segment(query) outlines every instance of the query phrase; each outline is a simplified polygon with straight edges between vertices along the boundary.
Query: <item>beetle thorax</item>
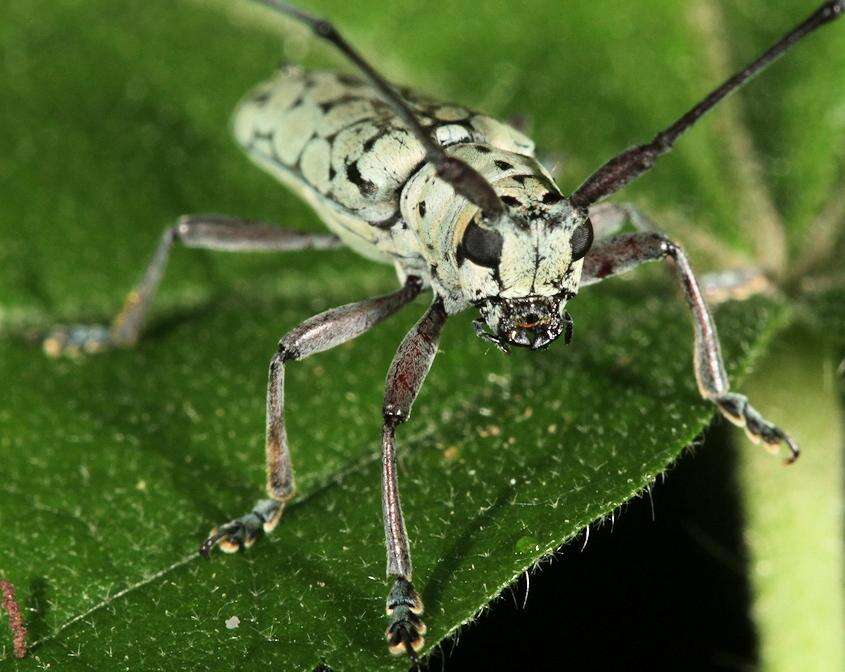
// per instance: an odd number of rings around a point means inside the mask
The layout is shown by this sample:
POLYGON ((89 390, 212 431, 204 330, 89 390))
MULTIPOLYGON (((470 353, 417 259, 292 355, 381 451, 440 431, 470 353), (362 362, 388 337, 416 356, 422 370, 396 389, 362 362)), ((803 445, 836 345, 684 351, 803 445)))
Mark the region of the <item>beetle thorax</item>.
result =
POLYGON ((558 298, 562 304, 577 293, 581 270, 580 257, 573 261, 573 242, 577 242, 586 215, 574 209, 560 193, 547 171, 533 158, 479 145, 460 145, 448 152, 467 162, 491 183, 507 208, 507 214, 497 222, 484 222, 477 208, 455 194, 451 186, 438 179, 432 166, 425 166, 410 180, 403 191, 401 204, 404 218, 414 230, 420 242, 420 250, 429 265, 432 286, 444 299, 448 311, 454 313, 474 305, 485 310, 493 319, 492 303, 520 299, 528 307, 530 297, 558 298))

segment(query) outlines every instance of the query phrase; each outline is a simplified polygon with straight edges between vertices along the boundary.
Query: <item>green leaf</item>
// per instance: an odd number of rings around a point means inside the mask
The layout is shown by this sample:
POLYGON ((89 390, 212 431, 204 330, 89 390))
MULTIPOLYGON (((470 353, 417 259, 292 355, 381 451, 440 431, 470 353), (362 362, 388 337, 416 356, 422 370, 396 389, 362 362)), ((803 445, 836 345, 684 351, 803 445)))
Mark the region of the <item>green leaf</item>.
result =
MULTIPOLYGON (((289 421, 299 492, 276 533, 243 555, 201 561, 194 551, 210 527, 246 511, 261 493, 265 366, 281 334, 312 313, 395 287, 392 271, 344 251, 275 256, 175 252, 147 335, 138 348, 75 361, 49 361, 20 335, 59 321, 108 320, 140 272, 163 228, 185 212, 229 212, 319 231, 320 224, 308 208, 246 162, 227 135, 228 113, 244 91, 269 73, 281 55, 311 65, 340 63, 329 50, 267 13, 248 6, 155 0, 119 6, 105 0, 6 0, 1 24, 0 191, 0 378, 8 383, 0 407, 0 520, 6 541, 0 550, 0 575, 15 582, 26 611, 32 652, 19 669, 167 669, 220 667, 308 669, 323 661, 336 670, 384 669, 389 663, 383 637, 384 555, 380 517, 378 435, 383 377, 397 343, 426 305, 423 300, 356 342, 289 367, 289 421)), ((426 604, 430 646, 472 618, 520 574, 653 482, 699 433, 713 413, 694 390, 688 313, 671 281, 657 269, 587 291, 572 305, 577 335, 571 347, 504 358, 472 336, 468 314, 448 324, 437 361, 409 424, 399 429, 401 490, 414 554, 416 584, 426 604)), ((501 115, 529 114, 541 149, 565 154, 563 184, 570 187, 618 149, 647 137, 713 85, 718 73, 697 53, 713 41, 688 10, 671 3, 613 5, 577 0, 563 10, 537 1, 516 11, 510 3, 452 2, 432 13, 430 5, 405 0, 391 3, 308 3, 335 21, 391 78, 501 115)), ((737 152, 725 140, 725 118, 741 117, 735 105, 709 119, 629 193, 690 242, 695 260, 726 266, 704 239, 744 259, 757 248, 744 234, 747 184, 766 189, 735 167, 737 152)), ((731 374, 741 373, 790 314, 781 300, 759 299, 722 307, 716 314, 731 374)), ((832 35, 825 34, 762 80, 771 84, 788 73, 795 85, 827 87, 832 35)), ((747 34, 743 17, 729 16, 730 41, 762 47, 781 31, 747 34)), ((801 184, 819 195, 829 188, 831 171, 809 172, 801 184)), ((791 116, 775 102, 764 129, 775 136, 791 116)), ((808 130, 817 145, 842 125, 833 118, 808 130)), ((807 11, 797 0, 782 21, 783 28, 807 11)), ((774 181, 774 201, 794 186, 774 181)), ((786 165, 808 161, 797 149, 786 165)), ((830 102, 845 105, 841 87, 830 102)), ((749 95, 766 96, 762 82, 749 95)))

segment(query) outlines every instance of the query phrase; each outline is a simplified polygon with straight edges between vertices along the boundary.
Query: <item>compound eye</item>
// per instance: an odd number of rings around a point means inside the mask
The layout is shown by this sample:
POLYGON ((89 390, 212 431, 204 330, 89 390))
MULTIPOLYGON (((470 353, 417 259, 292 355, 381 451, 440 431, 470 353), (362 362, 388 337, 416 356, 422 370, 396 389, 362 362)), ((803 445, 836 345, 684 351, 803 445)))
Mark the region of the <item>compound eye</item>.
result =
POLYGON ((502 252, 503 238, 500 233, 482 227, 473 221, 468 225, 458 251, 466 258, 478 265, 490 268, 494 268, 498 266, 502 252))
POLYGON ((579 225, 574 231, 571 237, 570 242, 572 250, 572 256, 571 261, 574 262, 583 258, 587 253, 591 247, 593 242, 593 229, 591 221, 588 217, 584 222, 579 225))

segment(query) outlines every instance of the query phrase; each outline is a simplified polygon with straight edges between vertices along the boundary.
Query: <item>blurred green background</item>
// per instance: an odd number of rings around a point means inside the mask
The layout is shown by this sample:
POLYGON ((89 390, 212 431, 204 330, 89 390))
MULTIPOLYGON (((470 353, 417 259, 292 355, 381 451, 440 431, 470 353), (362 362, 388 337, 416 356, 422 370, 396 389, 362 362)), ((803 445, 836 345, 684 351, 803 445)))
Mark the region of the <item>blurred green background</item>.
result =
MULTIPOLYGON (((312 313, 393 287, 393 273, 347 252, 276 256, 175 252, 145 339, 138 349, 79 361, 48 361, 30 335, 57 322, 107 321, 141 271, 161 232, 183 212, 227 212, 319 231, 310 209, 241 157, 228 132, 228 114, 242 94, 283 60, 348 70, 337 55, 302 30, 246 2, 163 0, 121 5, 105 0, 5 0, 0 10, 0 375, 0 530, 0 575, 17 583, 34 649, 23 663, 10 660, 10 637, 0 636, 0 667, 12 669, 265 669, 378 669, 408 666, 388 659, 381 636, 384 584, 375 453, 382 379, 393 350, 424 303, 349 346, 290 369, 291 430, 301 497, 275 535, 244 556, 200 564, 191 553, 208 528, 251 506, 262 480, 261 434, 266 363, 280 334, 312 313), (233 614, 243 622, 235 632, 222 625, 233 614)), ((731 374, 740 379, 754 363, 756 372, 739 387, 802 442, 806 455, 787 470, 720 424, 655 482, 706 424, 712 409, 696 400, 686 311, 661 268, 588 292, 575 303, 576 342, 541 359, 502 358, 475 342, 465 315, 447 328, 442 353, 401 441, 403 492, 433 644, 474 620, 434 652, 430 668, 637 669, 661 664, 683 669, 841 670, 843 651, 842 435, 840 362, 845 355, 842 227, 845 195, 845 24, 816 35, 683 139, 675 153, 617 198, 637 202, 686 247, 701 271, 751 264, 765 267, 782 289, 781 295, 721 306, 717 314, 731 374)), ((301 5, 329 17, 393 80, 506 118, 522 116, 566 192, 618 150, 647 138, 813 9, 813 0, 747 1, 572 0, 568 3, 307 1, 301 5)))

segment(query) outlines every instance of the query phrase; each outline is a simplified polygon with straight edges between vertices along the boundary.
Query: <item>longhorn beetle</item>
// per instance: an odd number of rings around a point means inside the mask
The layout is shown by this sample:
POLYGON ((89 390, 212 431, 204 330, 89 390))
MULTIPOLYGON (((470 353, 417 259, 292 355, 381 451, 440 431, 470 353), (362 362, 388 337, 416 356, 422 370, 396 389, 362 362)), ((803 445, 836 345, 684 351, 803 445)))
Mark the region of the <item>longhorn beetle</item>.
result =
POLYGON ((425 289, 433 293, 431 305, 401 343, 388 370, 383 408, 382 451, 382 498, 388 577, 393 581, 387 600, 389 650, 414 657, 424 644, 423 604, 413 586, 410 548, 400 503, 395 456, 396 427, 408 420, 413 403, 432 364, 443 325, 449 316, 474 307, 482 316, 474 322, 477 334, 506 352, 514 345, 541 351, 561 336, 569 343, 574 325, 565 305, 580 289, 654 260, 669 260, 686 295, 694 325, 694 369, 700 393, 733 423, 744 428, 751 439, 776 449, 784 443, 792 463, 799 455, 798 446, 788 435, 762 417, 743 396, 730 390, 714 322, 683 250, 666 236, 650 230, 614 235, 626 219, 639 224, 645 219, 631 207, 597 204, 649 170, 699 118, 811 33, 844 14, 845 0, 829 0, 745 69, 735 74, 647 143, 625 150, 602 165, 570 196, 564 196, 535 157, 533 142, 513 127, 461 106, 436 102, 413 91, 391 85, 328 23, 278 0, 256 0, 310 27, 316 36, 332 44, 357 67, 362 77, 285 68, 244 97, 234 116, 235 138, 252 160, 294 190, 312 206, 332 234, 310 234, 226 216, 185 216, 165 232, 143 277, 109 328, 79 326, 55 330, 43 343, 49 355, 135 344, 174 245, 228 251, 287 251, 348 246, 365 257, 395 266, 402 287, 392 293, 328 310, 304 321, 281 339, 269 366, 266 432, 267 494, 248 514, 214 529, 199 549, 206 556, 215 545, 230 553, 251 545, 261 533, 275 529, 285 505, 294 496, 294 481, 284 415, 284 375, 287 364, 349 341, 399 311, 425 289))

